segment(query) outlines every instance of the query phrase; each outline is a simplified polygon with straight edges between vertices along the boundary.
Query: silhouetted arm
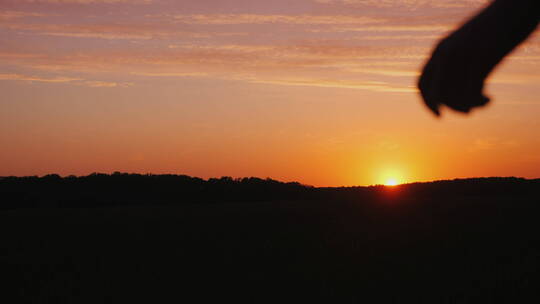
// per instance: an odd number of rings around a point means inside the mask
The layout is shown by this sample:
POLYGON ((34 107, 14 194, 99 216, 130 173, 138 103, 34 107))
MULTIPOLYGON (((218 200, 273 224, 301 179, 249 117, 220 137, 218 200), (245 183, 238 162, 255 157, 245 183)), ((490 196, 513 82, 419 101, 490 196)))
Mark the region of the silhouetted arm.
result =
POLYGON ((471 108, 484 105, 490 100, 482 94, 485 79, 493 69, 501 60, 534 31, 540 18, 540 0, 495 0, 493 3, 468 22, 440 42, 435 49, 431 58, 426 65, 420 78, 418 85, 425 103, 434 114, 439 115, 439 106, 444 104, 455 110, 467 113, 471 108))

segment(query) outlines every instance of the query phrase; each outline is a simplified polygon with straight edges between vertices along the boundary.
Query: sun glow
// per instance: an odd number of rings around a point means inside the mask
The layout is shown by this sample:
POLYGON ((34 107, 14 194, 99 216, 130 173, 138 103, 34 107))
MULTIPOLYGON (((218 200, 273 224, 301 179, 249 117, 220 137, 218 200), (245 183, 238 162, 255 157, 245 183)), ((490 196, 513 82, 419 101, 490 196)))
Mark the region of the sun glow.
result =
POLYGON ((387 165, 383 167, 376 168, 374 171, 376 175, 375 176, 378 185, 391 186, 397 186, 406 182, 407 182, 408 178, 405 172, 409 170, 404 169, 402 165, 396 164, 390 164, 392 165, 387 165))
POLYGON ((392 179, 388 179, 385 183, 386 186, 395 186, 399 184, 397 180, 394 178, 390 178, 392 179))

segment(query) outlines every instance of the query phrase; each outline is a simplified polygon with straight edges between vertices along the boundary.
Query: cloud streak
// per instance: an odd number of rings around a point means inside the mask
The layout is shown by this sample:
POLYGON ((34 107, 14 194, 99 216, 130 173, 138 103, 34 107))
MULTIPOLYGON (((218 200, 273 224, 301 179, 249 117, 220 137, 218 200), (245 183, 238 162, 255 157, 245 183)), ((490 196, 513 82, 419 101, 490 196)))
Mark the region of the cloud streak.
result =
POLYGON ((246 24, 283 24, 306 25, 319 25, 342 24, 367 24, 380 23, 385 21, 384 19, 371 17, 361 16, 335 15, 276 15, 254 14, 195 14, 193 15, 177 15, 173 17, 176 22, 180 23, 206 25, 223 25, 246 24))
POLYGON ((181 77, 203 77, 208 76, 210 75, 206 73, 194 72, 144 72, 132 72, 131 74, 133 75, 151 77, 174 77, 172 78, 181 77))
POLYGON ((11 3, 16 1, 20 2, 33 3, 58 4, 86 4, 84 5, 91 4, 151 4, 154 0, 12 0, 11 3))
POLYGON ((415 87, 409 86, 402 86, 392 85, 385 82, 363 81, 342 81, 330 79, 321 79, 299 78, 283 78, 281 79, 248 79, 249 82, 263 84, 270 84, 292 86, 304 86, 328 88, 338 88, 355 89, 368 90, 377 92, 394 93, 409 93, 418 91, 415 87))
POLYGON ((17 74, 0 74, 0 80, 9 80, 26 81, 37 82, 60 83, 64 83, 77 81, 82 80, 81 78, 63 77, 59 77, 49 78, 37 76, 32 76, 17 74))
POLYGON ((335 5, 358 6, 366 7, 389 8, 402 7, 414 9, 425 8, 437 8, 441 9, 458 8, 467 8, 484 5, 490 1, 486 0, 439 0, 435 1, 429 0, 315 0, 313 1, 320 4, 335 5))
POLYGON ((30 17, 42 17, 47 15, 45 14, 32 12, 16 11, 0 11, 0 21, 5 21, 23 18, 30 17))
POLYGON ((24 31, 42 35, 81 38, 97 38, 111 40, 146 40, 158 38, 162 39, 168 37, 186 37, 197 38, 208 37, 208 35, 196 33, 173 31, 150 25, 144 25, 128 24, 124 25, 118 24, 93 24, 85 25, 63 24, 0 24, 0 26, 10 30, 24 31))
POLYGON ((0 74, 0 80, 23 81, 31 82, 54 83, 68 83, 78 85, 82 85, 92 87, 105 87, 109 88, 118 87, 129 87, 133 85, 133 83, 125 82, 120 83, 118 82, 100 81, 86 80, 82 78, 70 77, 46 77, 29 75, 17 74, 11 73, 13 74, 0 74))
POLYGON ((133 86, 134 84, 130 82, 117 82, 97 81, 85 81, 81 84, 91 87, 98 88, 110 88, 121 87, 125 88, 133 86))
POLYGON ((323 29, 316 29, 310 30, 313 32, 341 33, 348 32, 369 32, 373 33, 386 32, 441 32, 450 30, 455 26, 450 24, 425 24, 421 25, 389 25, 373 26, 351 27, 335 27, 323 29))

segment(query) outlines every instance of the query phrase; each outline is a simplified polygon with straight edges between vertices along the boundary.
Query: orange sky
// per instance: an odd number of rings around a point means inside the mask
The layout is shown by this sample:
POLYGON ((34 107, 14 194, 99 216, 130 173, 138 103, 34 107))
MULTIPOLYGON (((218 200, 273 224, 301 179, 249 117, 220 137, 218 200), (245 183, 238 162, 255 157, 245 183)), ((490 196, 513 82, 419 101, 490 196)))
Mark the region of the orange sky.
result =
POLYGON ((436 119, 423 108, 414 85, 418 72, 438 39, 489 1, 479 0, 228 0, 0 0, 0 175, 40 175, 51 173, 84 175, 94 172, 178 173, 206 178, 225 176, 258 176, 319 186, 364 185, 383 183, 392 178, 405 182, 480 176, 505 176, 540 177, 540 99, 540 38, 533 37, 498 68, 490 79, 486 91, 494 100, 490 106, 466 116, 446 111, 441 119, 436 119))

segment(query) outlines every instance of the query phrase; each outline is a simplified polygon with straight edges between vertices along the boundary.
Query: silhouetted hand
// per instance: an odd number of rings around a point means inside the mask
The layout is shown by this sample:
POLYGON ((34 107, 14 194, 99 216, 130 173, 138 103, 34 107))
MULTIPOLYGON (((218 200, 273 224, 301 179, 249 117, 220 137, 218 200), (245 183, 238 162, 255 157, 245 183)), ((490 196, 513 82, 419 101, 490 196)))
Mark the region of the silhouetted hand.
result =
POLYGON ((433 53, 431 58, 426 65, 419 80, 419 88, 425 103, 432 112, 436 115, 440 115, 439 109, 441 105, 445 105, 457 111, 467 113, 473 108, 485 105, 490 100, 483 93, 484 83, 487 73, 477 67, 476 57, 479 50, 470 47, 475 45, 468 44, 468 38, 460 36, 460 32, 456 32, 451 36, 441 41, 433 53))
POLYGON ((473 108, 482 106, 488 103, 490 99, 483 94, 485 80, 498 63, 534 31, 540 18, 540 0, 495 0, 484 10, 438 44, 422 72, 418 85, 425 104, 436 116, 440 115, 440 106, 445 105, 459 112, 467 113, 473 108))

